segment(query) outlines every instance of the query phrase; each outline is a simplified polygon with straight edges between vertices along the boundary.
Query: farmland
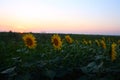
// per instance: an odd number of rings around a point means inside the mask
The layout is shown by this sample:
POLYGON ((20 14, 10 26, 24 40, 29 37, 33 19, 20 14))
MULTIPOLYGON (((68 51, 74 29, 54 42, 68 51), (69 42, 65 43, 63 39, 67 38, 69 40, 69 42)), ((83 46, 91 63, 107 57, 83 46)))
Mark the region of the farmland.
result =
POLYGON ((33 40, 35 39, 35 46, 30 47, 30 43, 27 47, 23 38, 24 35, 28 34, 28 33, 24 33, 4 32, 0 32, 0 80, 68 80, 116 80, 120 80, 120 75, 119 77, 120 71, 120 36, 116 36, 98 35, 93 35, 65 34, 58 34, 56 38, 52 36, 56 36, 56 34, 40 33, 29 33, 33 35, 32 37, 34 37, 33 40), (58 39, 57 43, 56 43, 55 39, 58 39), (61 41, 60 44, 58 41, 61 41), (68 38, 68 42, 67 40, 66 38, 68 38), (52 41, 53 38, 53 43, 52 41))

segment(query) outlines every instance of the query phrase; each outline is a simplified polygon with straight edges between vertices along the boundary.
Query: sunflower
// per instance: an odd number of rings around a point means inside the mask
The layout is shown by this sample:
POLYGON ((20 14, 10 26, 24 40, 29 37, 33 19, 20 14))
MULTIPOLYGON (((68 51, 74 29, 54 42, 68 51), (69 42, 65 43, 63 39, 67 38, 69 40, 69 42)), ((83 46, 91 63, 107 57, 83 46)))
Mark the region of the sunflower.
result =
POLYGON ((23 37, 24 42, 27 47, 31 49, 36 47, 37 43, 36 45, 36 38, 31 34, 25 34, 23 37))
POLYGON ((101 44, 104 49, 106 49, 106 44, 104 40, 101 40, 101 44))
POLYGON ((88 44, 87 40, 83 39, 83 42, 82 43, 86 45, 88 44))
POLYGON ((120 44, 120 40, 118 40, 118 44, 120 44))
POLYGON ((114 43, 111 45, 111 60, 114 61, 115 60, 117 55, 116 48, 117 45, 114 43))
POLYGON ((90 46, 92 43, 92 41, 90 40, 88 42, 90 46))
POLYGON ((96 46, 100 46, 100 44, 98 40, 95 40, 95 43, 98 45, 96 46))
POLYGON ((55 49, 56 49, 60 50, 62 46, 62 42, 60 36, 57 34, 56 34, 51 37, 51 41, 55 49))
POLYGON ((66 35, 65 38, 68 43, 73 43, 73 39, 68 35, 66 35))
POLYGON ((79 44, 78 40, 75 40, 76 43, 79 44))

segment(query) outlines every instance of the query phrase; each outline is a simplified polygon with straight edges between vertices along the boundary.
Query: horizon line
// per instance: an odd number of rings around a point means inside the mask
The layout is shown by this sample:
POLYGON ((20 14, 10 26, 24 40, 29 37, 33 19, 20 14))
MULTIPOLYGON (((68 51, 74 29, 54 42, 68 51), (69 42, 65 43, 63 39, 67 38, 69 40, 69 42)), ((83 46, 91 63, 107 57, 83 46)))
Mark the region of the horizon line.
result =
POLYGON ((104 34, 100 33, 102 34, 89 33, 78 33, 66 32, 67 33, 63 32, 37 32, 27 31, 23 32, 15 31, 8 30, 10 31, 0 31, 0 33, 4 32, 9 33, 7 32, 20 33, 34 33, 39 34, 37 33, 44 34, 71 34, 75 35, 73 34, 78 35, 98 35, 103 36, 101 35, 106 36, 120 36, 119 34, 104 34))

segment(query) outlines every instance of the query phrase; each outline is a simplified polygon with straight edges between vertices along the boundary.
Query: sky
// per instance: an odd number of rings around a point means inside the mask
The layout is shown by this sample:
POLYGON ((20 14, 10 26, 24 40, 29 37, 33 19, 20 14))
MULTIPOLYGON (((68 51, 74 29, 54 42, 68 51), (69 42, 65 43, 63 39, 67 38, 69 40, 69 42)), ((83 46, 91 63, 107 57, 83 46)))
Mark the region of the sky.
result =
POLYGON ((120 35, 120 0, 0 0, 0 31, 7 31, 24 32, 37 32, 56 33, 63 33, 82 34, 91 34, 116 35, 120 35))

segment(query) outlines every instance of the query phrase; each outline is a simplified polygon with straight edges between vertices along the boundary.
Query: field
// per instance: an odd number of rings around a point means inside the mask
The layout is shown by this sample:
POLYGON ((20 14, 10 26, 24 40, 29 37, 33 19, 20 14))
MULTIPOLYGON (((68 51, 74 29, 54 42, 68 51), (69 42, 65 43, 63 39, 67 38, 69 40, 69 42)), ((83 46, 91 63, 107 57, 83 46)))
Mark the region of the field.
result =
POLYGON ((54 41, 55 34, 39 33, 29 33, 33 35, 34 36, 32 36, 35 43, 32 47, 26 46, 23 36, 27 34, 28 33, 24 33, 4 32, 0 32, 0 80, 120 80, 120 36, 90 35, 67 34, 58 34, 56 38, 57 40, 58 38, 58 42, 54 41), (68 41, 65 36, 68 36, 68 41), (53 42, 50 41, 54 40, 53 41, 53 42), (55 46, 58 45, 57 47, 55 46))

